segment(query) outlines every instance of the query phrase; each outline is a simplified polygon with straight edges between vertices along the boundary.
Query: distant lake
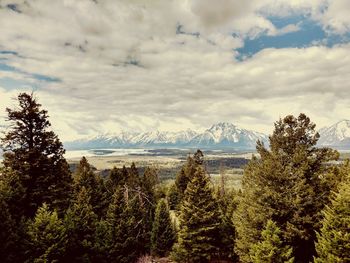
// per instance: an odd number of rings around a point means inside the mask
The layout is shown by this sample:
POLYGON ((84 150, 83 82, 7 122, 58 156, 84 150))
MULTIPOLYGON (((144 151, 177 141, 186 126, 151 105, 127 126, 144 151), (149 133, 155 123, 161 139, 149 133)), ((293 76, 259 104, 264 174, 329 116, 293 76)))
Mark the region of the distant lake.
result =
POLYGON ((99 149, 79 150, 66 150, 65 157, 65 158, 70 159, 75 158, 79 158, 83 156, 87 157, 98 156, 115 156, 136 155, 144 155, 149 154, 149 149, 123 149, 117 148, 119 149, 99 149))

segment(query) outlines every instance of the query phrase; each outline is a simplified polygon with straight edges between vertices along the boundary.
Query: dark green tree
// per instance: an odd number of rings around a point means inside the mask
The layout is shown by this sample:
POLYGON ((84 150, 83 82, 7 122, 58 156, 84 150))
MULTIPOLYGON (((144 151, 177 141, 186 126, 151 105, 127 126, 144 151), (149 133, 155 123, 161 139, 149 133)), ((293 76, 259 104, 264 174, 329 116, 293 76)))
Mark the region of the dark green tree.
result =
POLYGON ((182 203, 180 217, 180 230, 178 233, 178 238, 173 251, 172 255, 175 260, 182 262, 208 262, 218 257, 221 245, 220 242, 220 231, 221 215, 216 201, 213 195, 213 191, 208 177, 205 173, 202 167, 199 166, 196 170, 187 186, 182 203))
POLYGON ((78 194, 77 198, 74 198, 74 202, 68 210, 64 220, 65 227, 67 231, 68 238, 68 242, 65 257, 63 262, 91 262, 94 256, 94 245, 97 220, 97 215, 93 211, 93 209, 90 203, 90 197, 85 187, 83 186, 78 194))
POLYGON ((123 174, 122 169, 116 168, 118 167, 113 167, 110 172, 105 184, 106 186, 106 190, 108 191, 110 199, 111 199, 115 190, 118 186, 123 186, 125 185, 127 180, 127 176, 124 177, 123 174))
POLYGON ((140 177, 139 172, 134 162, 132 162, 132 163, 129 170, 128 171, 128 178, 127 183, 130 187, 134 188, 140 185, 140 177))
POLYGON ((142 177, 141 180, 140 196, 142 200, 144 216, 143 215, 144 236, 145 238, 144 242, 147 253, 151 248, 151 241, 152 223, 154 219, 156 205, 157 201, 155 193, 156 187, 158 183, 158 177, 157 170, 154 168, 146 167, 146 168, 142 177))
POLYGON ((18 174, 8 169, 0 169, 0 257, 2 262, 22 262, 26 259, 24 253, 27 249, 26 234, 25 224, 26 220, 22 214, 21 208, 25 197, 25 191, 20 182, 18 174))
POLYGON ((257 148, 260 158, 253 158, 245 169, 242 182, 243 194, 234 217, 237 234, 235 251, 239 254, 241 262, 252 262, 249 253, 252 245, 261 239, 260 232, 264 227, 269 219, 273 220, 283 233, 282 239, 293 248, 293 252, 296 262, 309 262, 315 253, 314 242, 316 238, 315 231, 319 229, 322 209, 329 200, 330 189, 334 186, 333 179, 330 175, 334 169, 329 163, 338 158, 339 154, 335 151, 328 148, 320 148, 316 147, 319 135, 315 130, 315 126, 306 115, 301 114, 298 118, 288 116, 275 123, 275 129, 270 139, 270 149, 265 148, 263 144, 258 141, 257 148))
POLYGON ((250 251, 250 256, 253 263, 293 263, 294 259, 292 256, 292 248, 284 244, 281 238, 281 231, 278 227, 273 221, 269 220, 265 228, 261 234, 261 241, 253 245, 250 251))
POLYGON ((175 184, 172 184, 169 188, 169 189, 167 193, 169 208, 169 209, 174 210, 175 210, 180 202, 180 198, 179 193, 175 184))
POLYGON ((216 199, 222 216, 220 217, 222 218, 220 226, 220 241, 222 245, 220 252, 220 258, 230 260, 236 263, 237 259, 237 255, 234 253, 235 235, 235 227, 233 223, 232 218, 237 208, 238 202, 238 192, 233 189, 229 191, 223 191, 222 192, 220 188, 216 193, 216 199))
POLYGON ((167 203, 166 203, 165 199, 162 199, 158 202, 155 214, 155 218, 153 223, 151 241, 151 250, 154 255, 162 257, 166 255, 170 252, 175 240, 175 234, 171 220, 167 203))
POLYGON ((32 94, 21 93, 18 97, 19 107, 14 109, 6 108, 8 115, 7 119, 10 123, 9 129, 1 140, 1 147, 4 152, 4 159, 3 163, 6 168, 10 168, 20 176, 20 182, 25 190, 25 197, 21 205, 20 209, 25 216, 33 217, 38 207, 45 202, 62 213, 69 205, 69 197, 71 193, 71 176, 68 165, 63 155, 65 151, 62 144, 53 131, 49 130, 51 125, 48 119, 47 111, 42 109, 32 94))
POLYGON ((324 216, 322 223, 322 227, 320 231, 317 235, 317 241, 316 245, 317 255, 315 259, 315 263, 331 263, 350 262, 350 180, 348 179, 340 185, 339 192, 334 194, 331 204, 325 208, 323 212, 324 216))
POLYGON ((145 253, 144 232, 144 217, 142 203, 139 195, 127 188, 117 188, 115 194, 114 192, 113 200, 109 207, 106 221, 109 226, 109 233, 108 237, 109 256, 110 260, 123 263, 134 262, 141 255, 145 253))
POLYGON ((199 150, 192 156, 188 156, 186 163, 183 166, 176 176, 175 183, 178 192, 177 197, 178 202, 176 205, 180 205, 182 198, 183 200, 184 193, 187 187, 187 185, 196 171, 196 170, 198 166, 203 164, 203 153, 199 150))
POLYGON ((83 187, 84 187, 88 193, 90 199, 90 203, 92 206, 94 212, 98 217, 102 217, 106 212, 108 205, 108 195, 106 187, 105 187, 103 179, 97 174, 95 174, 91 166, 85 157, 82 157, 79 164, 76 172, 74 176, 74 190, 76 198, 83 187))
POLYGON ((67 242, 67 234, 64 226, 62 220, 58 218, 57 212, 51 212, 48 206, 44 203, 38 210, 34 219, 30 223, 28 227, 28 233, 30 248, 27 255, 28 259, 27 262, 58 262, 62 261, 64 256, 67 242))
POLYGON ((18 238, 16 229, 17 229, 15 220, 13 219, 3 195, 3 187, 0 181, 0 257, 3 262, 16 262, 16 257, 17 249, 16 245, 18 245, 18 238))

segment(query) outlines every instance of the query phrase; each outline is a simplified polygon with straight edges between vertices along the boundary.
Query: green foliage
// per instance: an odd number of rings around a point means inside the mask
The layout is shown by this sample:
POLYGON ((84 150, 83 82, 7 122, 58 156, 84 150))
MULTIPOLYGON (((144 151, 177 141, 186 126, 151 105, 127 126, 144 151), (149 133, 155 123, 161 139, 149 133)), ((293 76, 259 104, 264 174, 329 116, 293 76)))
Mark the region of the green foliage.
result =
POLYGON ((155 218, 153 223, 151 241, 151 248, 152 254, 159 256, 164 256, 169 253, 175 240, 175 234, 172 223, 170 218, 168 206, 165 200, 166 199, 162 199, 158 202, 155 214, 155 218))
POLYGON ((220 251, 220 258, 227 259, 233 261, 237 261, 237 256, 234 252, 235 236, 235 227, 233 223, 232 218, 237 208, 238 202, 238 193, 233 189, 230 191, 224 192, 220 190, 216 192, 217 197, 216 198, 220 211, 222 215, 221 219, 220 230, 221 230, 220 235, 222 245, 220 251))
POLYGON ((25 258, 24 253, 26 249, 25 234, 25 223, 26 219, 22 216, 23 212, 21 210, 25 193, 24 189, 19 179, 19 175, 9 169, 0 169, 0 242, 0 257, 3 262, 23 262, 25 258))
POLYGON ((90 203, 90 197, 85 187, 83 186, 80 191, 71 208, 67 211, 64 222, 65 226, 67 230, 68 240, 67 251, 65 255, 65 262, 69 261, 80 262, 91 262, 94 252, 94 235, 96 231, 97 218, 90 203))
POLYGON ((85 157, 82 157, 78 166, 77 171, 74 178, 74 190, 76 197, 83 187, 86 189, 87 193, 90 197, 90 203, 92 206, 94 213, 100 217, 104 215, 106 211, 108 206, 107 202, 108 198, 103 179, 99 175, 95 174, 92 168, 85 157))
POLYGON ((58 218, 57 212, 51 212, 48 206, 44 203, 38 210, 35 216, 34 220, 31 221, 28 227, 28 235, 30 243, 29 257, 28 262, 59 262, 63 259, 67 242, 67 234, 64 226, 62 220, 58 218))
POLYGON ((213 191, 210 186, 210 182, 202 167, 199 166, 196 171, 192 176, 191 180, 188 184, 181 207, 180 220, 180 229, 177 242, 174 247, 173 257, 178 261, 183 262, 208 262, 212 259, 216 258, 219 253, 220 247, 221 246, 219 238, 220 234, 220 228, 221 216, 216 201, 213 196, 213 191))
POLYGON ((290 263, 294 262, 294 258, 292 256, 292 248, 288 246, 284 245, 281 239, 281 231, 273 221, 269 220, 268 221, 265 228, 261 233, 261 241, 253 245, 250 251, 250 256, 253 263, 290 263))
POLYGON ((171 210, 175 210, 180 202, 180 194, 177 188, 176 184, 172 184, 169 189, 167 194, 168 198, 168 201, 169 207, 171 210))
MULTIPOLYGON (((177 172, 175 183, 177 191, 176 198, 172 199, 177 203, 173 203, 172 206, 178 206, 181 202, 184 196, 184 193, 187 187, 187 186, 199 165, 203 164, 203 154, 200 150, 196 150, 198 151, 192 156, 188 156, 187 160, 186 162, 178 173, 177 172)), ((175 197, 175 194, 173 194, 173 197, 175 197)))
POLYGON ((144 214, 142 201, 140 197, 137 193, 129 192, 130 189, 126 188, 117 188, 115 194, 114 192, 113 200, 108 209, 107 217, 106 221, 110 228, 108 238, 109 255, 110 259, 120 263, 134 262, 140 255, 144 254, 145 250, 144 214))
POLYGON ((65 151, 62 144, 56 135, 49 129, 51 125, 48 119, 47 111, 40 109, 41 105, 36 100, 32 94, 21 93, 18 97, 19 107, 15 109, 6 108, 8 115, 7 119, 11 124, 10 128, 1 140, 1 146, 4 151, 4 159, 3 163, 6 168, 10 168, 18 174, 20 182, 25 191, 25 195, 19 208, 22 215, 33 217, 38 207, 45 202, 49 204, 61 213, 68 207, 71 190, 71 177, 68 165, 63 156, 65 151))
POLYGON ((323 212, 324 216, 322 223, 322 227, 320 231, 317 235, 318 240, 316 245, 317 255, 314 262, 321 263, 331 263, 350 262, 350 182, 349 179, 341 183, 339 192, 335 194, 330 205, 325 208, 323 212))
POLYGON ((320 228, 321 211, 329 199, 329 195, 332 183, 328 182, 333 178, 329 176, 334 169, 328 162, 337 159, 339 153, 327 148, 319 148, 315 146, 319 137, 314 125, 303 113, 298 118, 288 116, 276 123, 274 133, 270 138, 270 150, 264 147, 262 143, 258 142, 257 150, 262 159, 253 158, 245 169, 242 183, 243 194, 234 217, 234 221, 237 232, 236 251, 239 255, 242 262, 251 262, 249 254, 252 245, 261 239, 260 231, 266 224, 269 219, 273 220, 281 230, 283 234, 283 240, 286 240, 287 244, 293 247, 293 255, 297 262, 309 262, 315 253, 314 242, 316 238, 314 231, 320 228))
MULTIPOLYGON (((0 192, 0 230, 1 228, 0 235, 0 256, 3 262, 13 262, 15 257, 16 249, 16 243, 18 239, 17 235, 16 234, 16 223, 12 217, 8 208, 7 204, 3 199, 0 192)), ((0 190, 1 192, 1 187, 0 190)))

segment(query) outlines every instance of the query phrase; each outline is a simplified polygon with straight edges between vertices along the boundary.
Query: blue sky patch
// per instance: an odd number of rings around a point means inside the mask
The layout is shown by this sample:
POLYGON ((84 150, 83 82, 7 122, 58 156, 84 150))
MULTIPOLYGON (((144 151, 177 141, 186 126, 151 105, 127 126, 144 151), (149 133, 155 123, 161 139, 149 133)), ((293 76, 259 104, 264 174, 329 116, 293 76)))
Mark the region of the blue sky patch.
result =
POLYGON ((287 18, 275 17, 269 17, 268 19, 274 24, 277 29, 281 29, 289 25, 293 24, 298 26, 300 30, 279 35, 270 36, 263 34, 253 39, 245 38, 244 46, 236 50, 240 53, 237 58, 241 60, 245 58, 250 57, 262 50, 266 48, 301 48, 316 45, 323 45, 331 47, 337 44, 346 43, 350 41, 350 34, 341 36, 337 35, 328 35, 324 30, 320 24, 306 16, 292 16, 287 18))
MULTIPOLYGON (((24 76, 24 80, 12 79, 14 78, 6 77, 0 78, 0 86, 4 87, 4 88, 9 90, 14 89, 25 86, 27 87, 29 86, 33 88, 37 88, 39 86, 35 85, 32 81, 26 81, 25 78, 33 79, 39 82, 58 82, 62 81, 58 78, 34 73, 29 73, 6 64, 7 59, 9 58, 1 58, 0 56, 0 71, 7 72, 14 72, 24 76)), ((18 56, 18 53, 16 52, 5 50, 0 50, 0 55, 9 55, 7 54, 18 56)))

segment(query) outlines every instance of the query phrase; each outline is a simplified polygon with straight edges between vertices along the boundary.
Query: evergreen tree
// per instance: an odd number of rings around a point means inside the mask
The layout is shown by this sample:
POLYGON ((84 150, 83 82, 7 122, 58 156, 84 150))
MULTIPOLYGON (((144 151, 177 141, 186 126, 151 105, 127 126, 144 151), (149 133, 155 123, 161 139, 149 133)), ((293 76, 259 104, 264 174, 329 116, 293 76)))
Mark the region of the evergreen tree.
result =
MULTIPOLYGON (((7 204, 3 199, 0 192, 0 249, 0 257, 3 262, 16 262, 15 258, 16 258, 15 254, 17 249, 16 248, 18 237, 16 234, 16 223, 9 211, 7 204)), ((0 189, 1 192, 1 186, 0 189)))
POLYGON ((290 263, 294 262, 294 258, 292 256, 292 248, 288 246, 284 245, 281 239, 281 231, 273 221, 269 220, 264 230, 262 231, 261 236, 262 236, 261 241, 253 245, 250 251, 250 256, 253 263, 290 263))
POLYGON ((154 219, 155 211, 156 206, 157 202, 155 194, 156 185, 158 184, 158 177, 156 169, 152 168, 146 167, 141 182, 140 196, 142 200, 144 214, 143 218, 144 234, 145 239, 144 241, 146 252, 150 251, 151 247, 151 242, 152 224, 154 219))
POLYGON ((252 262, 249 253, 252 245, 261 239, 260 230, 263 229, 269 219, 273 220, 282 231, 284 240, 293 248, 293 252, 296 262, 309 262, 315 252, 314 242, 316 238, 314 230, 318 230, 320 226, 321 214, 322 209, 329 200, 329 195, 332 183, 328 180, 333 180, 330 175, 334 169, 329 162, 338 158, 337 152, 327 148, 317 148, 316 145, 319 135, 315 130, 315 125, 303 113, 297 118, 289 116, 275 123, 275 129, 270 139, 270 149, 265 148, 259 141, 256 147, 261 159, 253 158, 245 169, 242 182, 243 194, 234 217, 237 234, 235 250, 239 255, 242 262, 252 262))
POLYGON ((237 256, 234 252, 235 236, 235 228, 232 219, 234 213, 237 208, 238 202, 238 193, 234 190, 222 192, 220 188, 218 192, 217 190, 217 195, 216 199, 221 212, 222 218, 220 226, 220 231, 221 229, 220 235, 222 246, 220 252, 220 258, 229 260, 233 261, 237 261, 237 256))
POLYGON ((175 210, 180 202, 180 200, 179 193, 177 189, 176 184, 172 184, 169 189, 167 193, 169 208, 171 210, 175 210))
POLYGON ((45 202, 38 210, 34 219, 34 220, 30 222, 28 229, 28 233, 30 245, 30 250, 28 254, 28 258, 27 262, 60 262, 63 258, 65 251, 67 240, 67 234, 64 227, 62 220, 58 218, 57 212, 51 212, 45 202))
POLYGON ((139 196, 132 192, 128 192, 128 187, 124 188, 117 188, 115 194, 114 192, 113 200, 109 207, 106 221, 110 228, 108 237, 109 241, 109 257, 111 261, 124 263, 133 262, 141 255, 145 253, 145 248, 143 226, 144 221, 143 217, 144 215, 142 205, 139 196))
POLYGON ((65 217, 64 223, 67 230, 68 240, 67 251, 65 257, 64 262, 91 262, 94 255, 94 235, 96 231, 97 218, 90 203, 90 197, 85 187, 83 186, 80 191, 71 208, 69 208, 65 217))
POLYGON ((122 186, 124 186, 126 183, 127 177, 124 177, 123 174, 122 169, 121 169, 114 167, 113 167, 110 172, 108 177, 106 181, 106 189, 108 192, 109 199, 111 199, 117 187, 122 186))
POLYGON ((22 216, 21 205, 25 196, 24 190, 19 180, 19 176, 15 173, 7 169, 0 169, 0 257, 2 262, 23 262, 25 259, 24 251, 26 250, 25 233, 25 218, 22 216))
POLYGON ((128 187, 134 188, 140 185, 140 179, 138 170, 134 162, 132 162, 132 163, 129 170, 128 171, 128 177, 127 184, 130 186, 128 187))
POLYGON ((207 262, 218 257, 221 245, 220 242, 220 227, 221 217, 216 201, 213 196, 213 192, 210 186, 210 182, 202 167, 199 166, 189 182, 185 192, 181 208, 180 219, 180 230, 178 234, 178 239, 174 247, 173 257, 178 261, 183 262, 207 262))
POLYGON ((196 170, 199 165, 203 164, 203 153, 199 150, 192 156, 188 156, 186 163, 183 166, 176 176, 175 184, 178 192, 177 197, 178 202, 177 205, 180 204, 183 198, 185 190, 186 190, 187 186, 196 170))
POLYGON ((97 222, 94 237, 93 247, 94 253, 92 258, 92 262, 97 262, 102 263, 106 262, 111 262, 109 255, 109 251, 111 242, 112 235, 111 230, 108 223, 106 219, 102 218, 97 222))
POLYGON ((350 179, 341 184, 339 192, 335 194, 330 205, 325 208, 323 212, 324 216, 322 223, 322 227, 320 231, 317 235, 318 240, 316 245, 317 255, 315 259, 315 263, 341 263, 350 262, 350 179))
POLYGON ((78 166, 77 171, 74 177, 74 187, 75 195, 78 196, 78 194, 81 190, 84 187, 88 193, 87 193, 90 197, 90 203, 92 206, 94 213, 100 217, 102 217, 106 212, 108 206, 107 201, 108 203, 108 194, 105 187, 103 179, 99 175, 95 174, 91 166, 85 157, 82 157, 78 166))
POLYGON ((71 176, 67 162, 63 156, 65 152, 62 144, 56 135, 49 129, 51 125, 48 119, 47 111, 40 109, 41 105, 36 100, 32 94, 21 93, 18 97, 19 107, 15 109, 6 109, 8 114, 7 121, 11 122, 10 129, 1 140, 1 147, 4 152, 4 159, 3 163, 6 168, 10 168, 20 176, 20 182, 25 190, 25 197, 20 209, 22 215, 33 217, 38 207, 45 202, 49 204, 61 213, 68 207, 71 190, 71 176))
POLYGON ((162 199, 158 202, 155 214, 155 218, 153 224, 152 230, 151 245, 152 254, 159 256, 165 256, 170 251, 175 240, 175 234, 171 220, 168 207, 166 201, 162 199))

